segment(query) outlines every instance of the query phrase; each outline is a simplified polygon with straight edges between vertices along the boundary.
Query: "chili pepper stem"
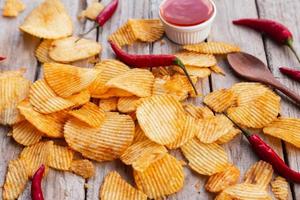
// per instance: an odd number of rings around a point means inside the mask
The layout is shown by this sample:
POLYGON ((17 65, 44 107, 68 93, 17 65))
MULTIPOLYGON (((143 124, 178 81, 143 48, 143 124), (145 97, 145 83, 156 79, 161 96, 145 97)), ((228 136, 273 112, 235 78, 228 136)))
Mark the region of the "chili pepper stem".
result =
POLYGON ((91 32, 93 30, 97 28, 98 26, 99 28, 99 25, 95 23, 93 27, 91 28, 86 32, 79 35, 79 38, 74 42, 76 43, 82 39, 83 37, 84 36, 91 32))
POLYGON ((286 44, 290 49, 293 53, 297 59, 300 64, 300 58, 297 53, 295 49, 295 47, 294 49, 292 42, 293 44, 293 40, 292 39, 288 39, 286 43, 286 44))
POLYGON ((236 127, 240 129, 245 137, 248 138, 252 135, 251 133, 240 126, 230 118, 227 114, 223 113, 236 127))

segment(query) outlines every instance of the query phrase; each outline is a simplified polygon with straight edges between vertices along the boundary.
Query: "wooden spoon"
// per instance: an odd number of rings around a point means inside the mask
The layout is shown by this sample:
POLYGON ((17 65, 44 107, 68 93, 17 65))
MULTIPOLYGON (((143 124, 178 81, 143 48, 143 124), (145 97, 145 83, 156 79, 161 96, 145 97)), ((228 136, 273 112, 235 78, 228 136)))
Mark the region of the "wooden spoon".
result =
POLYGON ((248 80, 260 82, 273 87, 279 90, 286 95, 296 102, 299 106, 300 104, 300 96, 298 95, 282 84, 277 80, 275 78, 271 72, 263 62, 257 58, 249 54, 242 52, 237 52, 239 53, 234 53, 228 54, 227 58, 230 65, 235 72, 236 73, 240 76, 248 80))

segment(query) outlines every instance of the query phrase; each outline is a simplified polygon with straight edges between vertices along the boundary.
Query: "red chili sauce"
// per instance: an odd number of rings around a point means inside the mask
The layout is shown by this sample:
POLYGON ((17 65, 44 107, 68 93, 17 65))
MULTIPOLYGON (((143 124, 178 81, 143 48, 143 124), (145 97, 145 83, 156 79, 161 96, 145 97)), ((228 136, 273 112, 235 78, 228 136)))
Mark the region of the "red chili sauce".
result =
POLYGON ((212 16, 214 12, 214 8, 210 0, 166 0, 161 7, 160 11, 162 16, 164 20, 171 24, 181 26, 190 26, 197 25, 206 21, 212 16))

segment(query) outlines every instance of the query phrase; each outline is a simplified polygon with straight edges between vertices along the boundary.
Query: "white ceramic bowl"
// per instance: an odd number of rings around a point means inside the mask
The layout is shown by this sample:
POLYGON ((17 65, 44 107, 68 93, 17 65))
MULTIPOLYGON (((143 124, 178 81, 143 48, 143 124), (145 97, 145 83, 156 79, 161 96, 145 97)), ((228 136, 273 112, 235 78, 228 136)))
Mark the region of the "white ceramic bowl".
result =
POLYGON ((166 0, 165 0, 160 4, 159 11, 159 16, 164 26, 167 37, 174 42, 180 44, 192 44, 199 43, 205 40, 208 36, 210 32, 212 24, 216 16, 217 12, 216 6, 214 2, 210 0, 212 4, 214 9, 213 14, 208 20, 200 24, 191 26, 178 26, 168 23, 161 15, 160 9, 166 0))

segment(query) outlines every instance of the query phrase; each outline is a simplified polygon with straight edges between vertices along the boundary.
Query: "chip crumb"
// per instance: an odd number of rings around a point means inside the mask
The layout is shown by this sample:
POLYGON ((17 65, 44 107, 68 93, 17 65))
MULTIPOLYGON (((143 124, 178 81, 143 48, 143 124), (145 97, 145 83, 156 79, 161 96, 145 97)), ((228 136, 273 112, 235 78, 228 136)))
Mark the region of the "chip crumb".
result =
POLYGON ((4 6, 2 14, 5 17, 17 17, 21 11, 22 13, 23 9, 24 11, 26 7, 25 4, 21 1, 23 0, 6 0, 4 6))
POLYGON ((201 181, 200 180, 198 181, 197 182, 194 186, 194 188, 197 190, 195 191, 199 191, 201 188, 201 181))
POLYGON ((82 11, 78 17, 79 17, 79 19, 87 18, 91 20, 95 20, 98 15, 104 8, 104 7, 101 3, 97 1, 93 1, 86 9, 82 11))

